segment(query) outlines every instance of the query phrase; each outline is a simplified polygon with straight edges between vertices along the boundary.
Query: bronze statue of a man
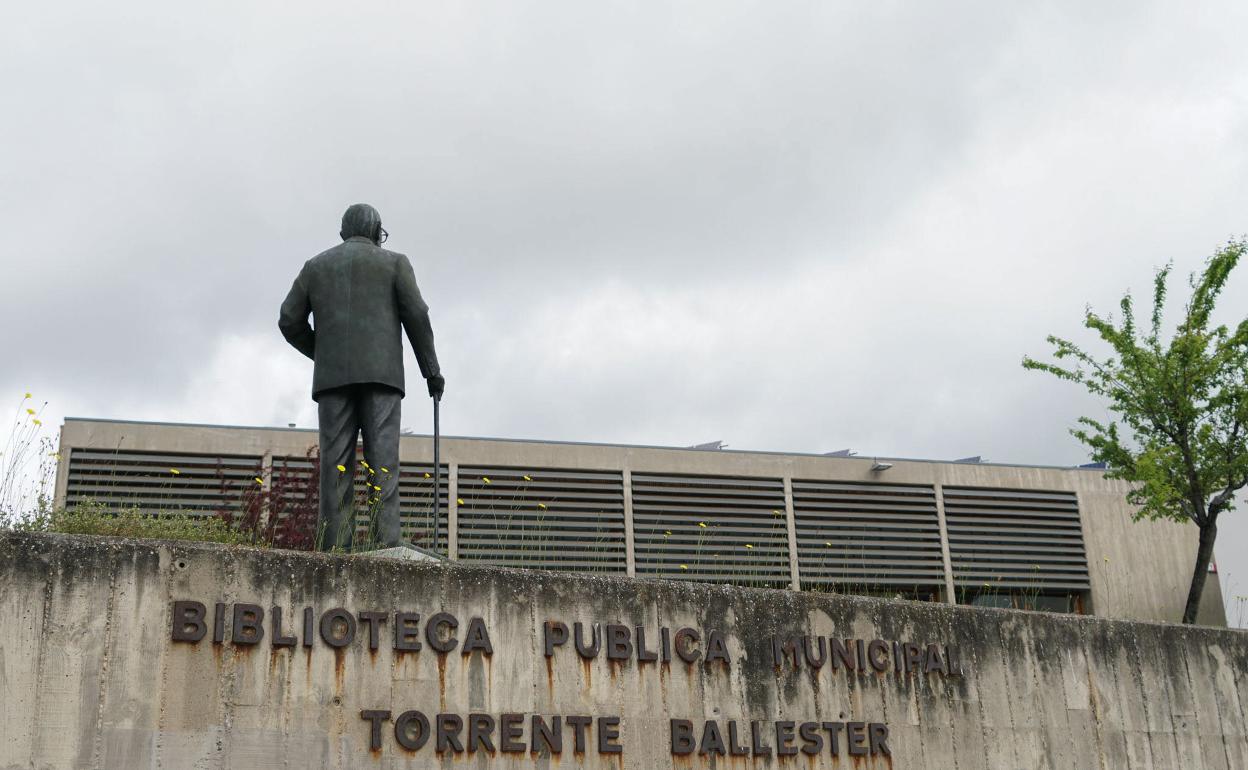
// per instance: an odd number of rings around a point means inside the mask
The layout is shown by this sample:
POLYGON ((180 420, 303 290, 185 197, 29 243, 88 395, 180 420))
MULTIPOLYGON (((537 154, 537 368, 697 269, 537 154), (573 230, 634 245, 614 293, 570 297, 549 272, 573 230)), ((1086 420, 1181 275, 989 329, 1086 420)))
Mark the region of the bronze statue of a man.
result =
POLYGON ((318 403, 319 421, 320 469, 318 540, 322 549, 351 549, 354 532, 353 482, 357 438, 362 434, 365 465, 376 513, 376 541, 387 548, 400 545, 399 466, 400 404, 405 392, 401 333, 406 332, 431 397, 440 400, 445 384, 438 364, 428 309, 419 291, 412 266, 405 255, 381 248, 387 237, 377 210, 368 204, 354 204, 344 213, 340 234, 344 242, 306 261, 280 309, 279 327, 289 343, 314 361, 312 397, 318 403))

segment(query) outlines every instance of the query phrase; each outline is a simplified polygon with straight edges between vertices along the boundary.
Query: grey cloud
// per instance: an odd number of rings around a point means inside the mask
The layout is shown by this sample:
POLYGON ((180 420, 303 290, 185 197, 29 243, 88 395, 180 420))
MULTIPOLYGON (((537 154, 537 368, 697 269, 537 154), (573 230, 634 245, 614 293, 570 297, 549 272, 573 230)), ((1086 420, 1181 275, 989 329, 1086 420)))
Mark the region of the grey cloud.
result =
MULTIPOLYGON (((1045 333, 1075 334, 1084 304, 1110 309, 1125 288, 1146 289, 1151 269, 1171 259, 1186 272, 1225 237, 1248 229, 1248 62, 1241 51, 1248 6, 1230 1, 1192 8, 1154 3, 1052 3, 1030 8, 964 1, 937 5, 725 2, 682 3, 300 4, 298 9, 239 2, 177 9, 161 3, 26 5, 0 24, 0 90, 10 108, 0 126, 0 215, 6 237, 0 293, 0 392, 44 391, 60 413, 224 422, 309 422, 305 364, 276 335, 276 308, 301 262, 334 242, 342 208, 361 199, 379 207, 396 248, 410 254, 432 308, 448 382, 447 427, 452 433, 677 444, 725 438, 735 447, 953 457, 980 453, 995 460, 1076 463, 1085 455, 1065 432, 1076 416, 1100 408, 1073 389, 1020 370, 1021 355, 1046 353, 1045 333)), ((1223 302, 1230 316, 1248 309, 1248 280, 1242 275, 1223 302)), ((406 424, 427 427, 427 404, 409 398, 406 424)))

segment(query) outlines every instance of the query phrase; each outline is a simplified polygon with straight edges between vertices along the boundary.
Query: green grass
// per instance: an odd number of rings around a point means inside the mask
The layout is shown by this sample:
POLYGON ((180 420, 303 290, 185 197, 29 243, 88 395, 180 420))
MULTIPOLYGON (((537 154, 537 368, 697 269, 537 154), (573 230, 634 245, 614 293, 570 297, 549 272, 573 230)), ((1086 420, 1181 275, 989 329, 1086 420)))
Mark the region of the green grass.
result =
POLYGON ((95 502, 85 502, 66 509, 59 509, 19 523, 15 528, 26 531, 136 538, 197 541, 230 544, 252 544, 252 537, 234 528, 219 517, 175 512, 152 514, 142 512, 136 508, 111 508, 95 502))

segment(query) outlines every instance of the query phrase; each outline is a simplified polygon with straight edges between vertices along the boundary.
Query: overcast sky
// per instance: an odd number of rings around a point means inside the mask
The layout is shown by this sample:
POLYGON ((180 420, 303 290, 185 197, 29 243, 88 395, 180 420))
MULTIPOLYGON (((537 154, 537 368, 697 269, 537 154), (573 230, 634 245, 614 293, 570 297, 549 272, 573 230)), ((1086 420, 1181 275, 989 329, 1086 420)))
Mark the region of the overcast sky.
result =
MULTIPOLYGON (((723 439, 733 448, 823 452, 849 447, 865 454, 1056 464, 1085 463, 1087 454, 1066 432, 1078 415, 1106 413, 1074 387, 1019 367, 1023 354, 1044 355, 1049 332, 1087 340, 1079 325, 1085 305, 1109 311, 1126 290, 1147 293, 1153 270, 1171 260, 1182 278, 1227 238, 1248 230, 1248 3, 1093 3, 569 2, 22 3, 0 11, 0 219, 7 245, 0 253, 0 394, 36 393, 52 425, 66 415, 153 420, 314 426, 309 364, 277 332, 277 308, 303 261, 335 243, 342 209, 360 200, 379 207, 394 248, 410 255, 431 310, 447 382, 443 430, 451 434, 680 445, 723 439)), ((1225 518, 1217 553, 1232 594, 1248 594, 1248 509, 1225 518)), ((1223 321, 1248 313, 1248 265, 1243 265, 1222 300, 1223 321)), ((407 399, 403 424, 421 433, 430 430, 427 399, 407 399)))

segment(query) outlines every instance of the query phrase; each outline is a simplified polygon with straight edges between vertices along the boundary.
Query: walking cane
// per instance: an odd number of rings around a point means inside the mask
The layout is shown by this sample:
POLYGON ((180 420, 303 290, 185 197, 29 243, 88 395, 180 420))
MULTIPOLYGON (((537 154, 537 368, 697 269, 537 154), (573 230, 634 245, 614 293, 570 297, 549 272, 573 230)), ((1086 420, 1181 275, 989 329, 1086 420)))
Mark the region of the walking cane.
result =
POLYGON ((440 489, 441 470, 440 461, 440 397, 435 395, 433 407, 433 424, 434 428, 433 441, 434 484, 433 493, 433 535, 432 550, 437 553, 440 525, 440 510, 441 506, 440 489))

